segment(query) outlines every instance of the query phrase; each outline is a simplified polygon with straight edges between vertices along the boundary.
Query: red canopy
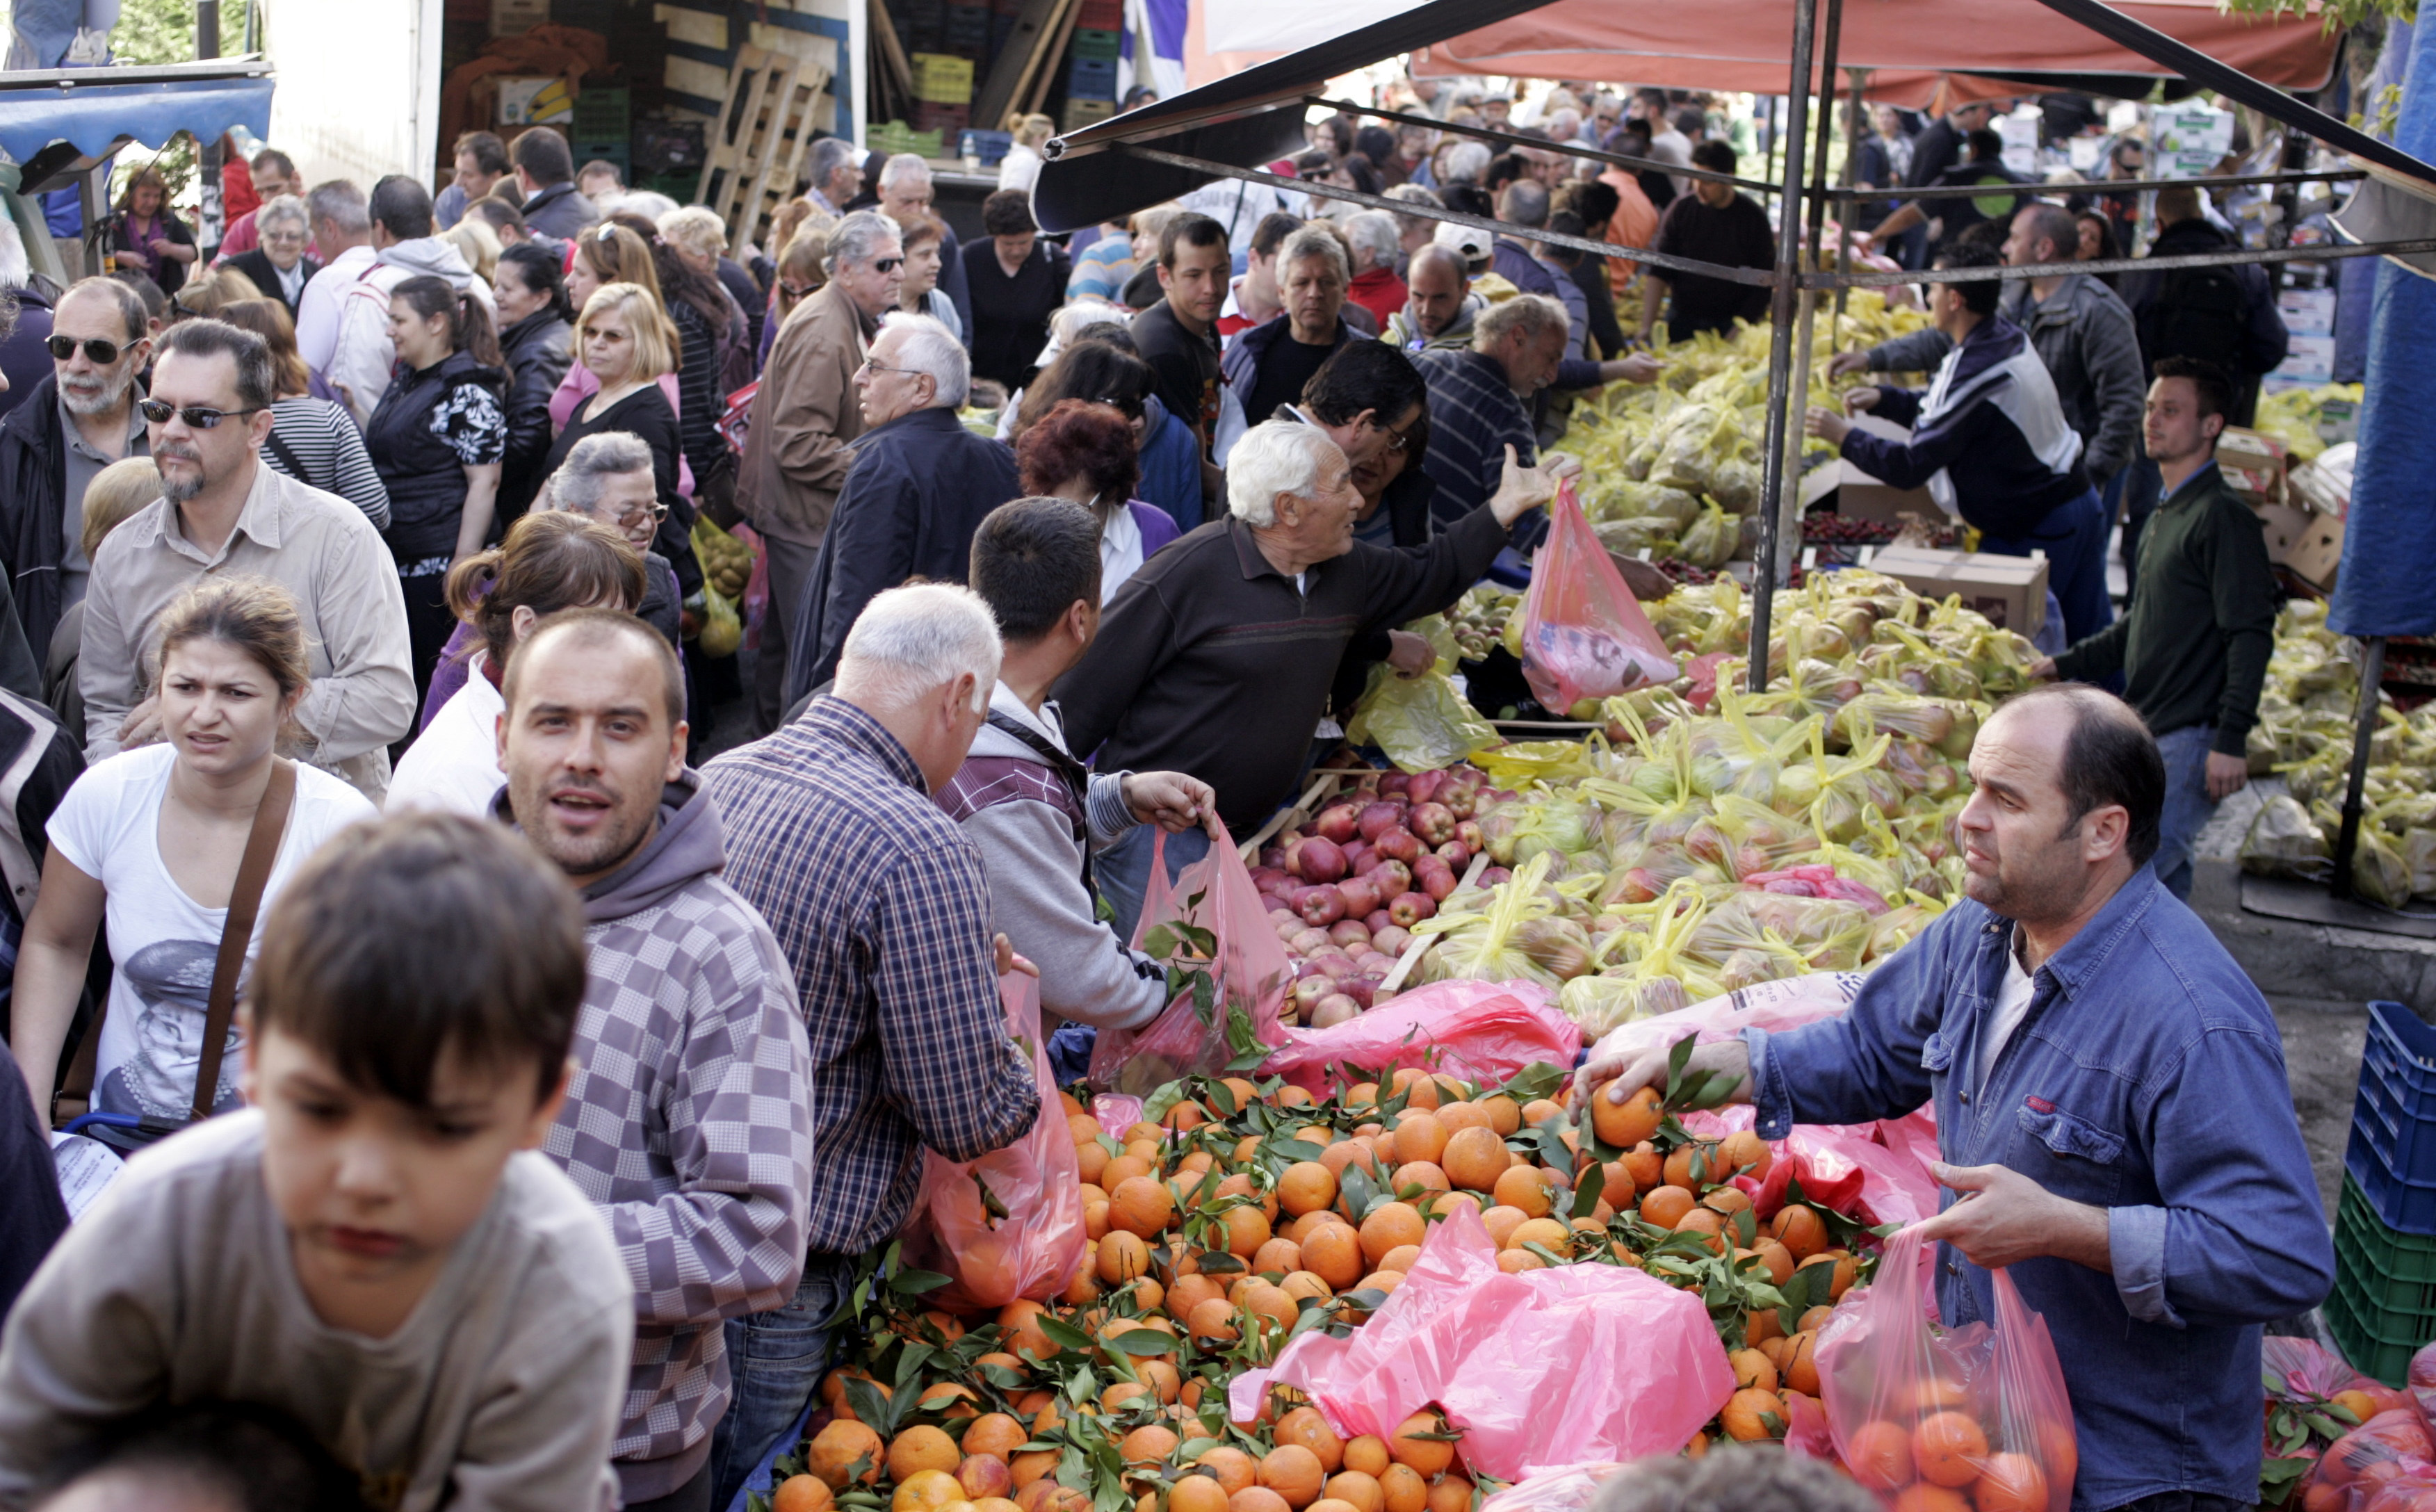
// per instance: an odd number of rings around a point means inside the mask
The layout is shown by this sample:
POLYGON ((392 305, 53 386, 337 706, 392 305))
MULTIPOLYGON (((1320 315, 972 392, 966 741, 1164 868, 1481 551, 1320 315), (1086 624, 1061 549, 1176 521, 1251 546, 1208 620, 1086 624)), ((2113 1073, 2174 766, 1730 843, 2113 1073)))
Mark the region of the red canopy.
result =
MULTIPOLYGON (((1784 91, 1794 7, 1786 0, 1703 0, 1697 5, 1619 4, 1612 0, 1555 0, 1542 7, 1431 45, 1414 55, 1415 71, 1612 81, 1659 86, 1772 94, 1784 91)), ((1941 71, 2158 75, 2160 65, 2032 0, 1844 0, 1838 68, 1862 67, 1888 75, 1871 83, 1888 88, 1929 81, 1941 71)), ((2338 41, 2313 18, 2269 20, 2220 13, 2214 0, 2115 0, 2114 9, 2266 83, 2299 92, 2323 87, 2329 76, 2338 41)))

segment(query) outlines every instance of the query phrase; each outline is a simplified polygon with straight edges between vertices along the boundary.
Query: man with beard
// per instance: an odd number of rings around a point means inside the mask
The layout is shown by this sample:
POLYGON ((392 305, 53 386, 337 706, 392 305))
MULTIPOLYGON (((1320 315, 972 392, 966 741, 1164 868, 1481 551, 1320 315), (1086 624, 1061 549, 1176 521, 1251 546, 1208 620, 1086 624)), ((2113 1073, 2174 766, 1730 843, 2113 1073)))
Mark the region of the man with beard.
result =
POLYGON ((762 917, 718 877, 725 861, 720 812, 686 764, 685 681, 671 647, 647 624, 618 610, 583 607, 548 617, 508 660, 497 736, 505 786, 494 804, 580 892, 585 922, 587 978, 565 1103, 543 1149, 601 1209, 635 1282, 635 1333, 622 1423, 612 1454, 626 1508, 689 1512, 713 1505, 713 1434, 733 1394, 723 1322, 790 1300, 801 1277, 811 1184, 808 1046, 791 969, 762 917))
POLYGON ((147 430, 135 406, 145 395, 136 378, 151 356, 145 307, 133 289, 113 278, 91 277, 74 284, 56 304, 50 343, 54 372, 0 423, 0 548, 5 548, 16 609, 36 666, 44 665, 60 617, 85 595, 91 566, 81 547, 83 496, 93 478, 113 461, 148 453, 147 430))
MULTIPOLYGON (((2321 1200, 2295 1119, 2276 1025, 2266 1001, 2205 925, 2166 890, 2152 870, 2167 778, 2156 743, 2129 704, 2087 685, 2056 685, 2011 699, 1984 725, 1970 757, 1973 795, 1958 818, 1969 894, 1871 975, 1846 1016, 1779 1034, 1757 1030, 1694 1051, 1690 1069, 1724 1072, 1771 1139, 1797 1122, 1838 1124, 1896 1116, 1934 1100, 1942 1159, 1933 1173, 1955 1194, 1920 1235, 1938 1242, 1938 1312, 1951 1329, 1993 1315, 1992 1271, 2004 1267, 2051 1331, 2072 1406, 2079 1457, 2073 1502, 2096 1512, 2228 1512, 2253 1503, 2260 1462, 2256 1394, 2263 1323, 2309 1311, 2328 1293, 2334 1263, 2321 1200)), ((1618 1133, 1619 1104, 1665 1079, 1664 1050, 1598 1060, 1576 1074, 1575 1096, 1602 1133, 1618 1133)))
POLYGON ((78 678, 87 707, 86 750, 89 762, 161 738, 156 697, 147 696, 143 654, 152 622, 188 586, 205 574, 256 576, 277 582, 295 599, 307 641, 311 684, 295 715, 305 739, 297 756, 345 779, 377 804, 386 791, 390 770, 387 747, 409 730, 416 706, 403 595, 390 551, 360 508, 263 465, 258 451, 272 428, 273 371, 269 346, 260 337, 217 320, 181 322, 163 335, 151 396, 141 402, 150 453, 163 477, 164 495, 108 535, 90 574, 78 678))

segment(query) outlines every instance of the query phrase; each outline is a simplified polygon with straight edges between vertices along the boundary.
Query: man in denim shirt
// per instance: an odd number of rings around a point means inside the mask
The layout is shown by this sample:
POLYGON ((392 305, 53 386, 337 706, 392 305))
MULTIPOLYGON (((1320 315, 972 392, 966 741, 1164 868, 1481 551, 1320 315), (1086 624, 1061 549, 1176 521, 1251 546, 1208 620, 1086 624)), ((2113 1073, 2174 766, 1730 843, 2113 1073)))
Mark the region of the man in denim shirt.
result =
MULTIPOLYGON (((2258 1388, 2262 1323, 2316 1306, 2332 1283, 2329 1234, 2293 1113, 2275 1025, 2264 999, 2196 916, 2160 886, 2147 863, 2157 847, 2165 775, 2155 744, 2128 704, 2085 685, 2043 687, 2009 702, 1983 728, 1970 763, 1976 789, 1959 818, 1970 894, 1875 972, 1845 1017, 1698 1048, 1691 1064, 1743 1073, 1762 1135, 1781 1138, 1792 1123, 1843 1124, 1903 1114, 1933 1099, 1941 1145, 1938 1179, 1958 1194, 1919 1231, 1940 1242, 1938 1310, 1950 1326, 1992 1316, 1991 1268, 2005 1266, 2053 1333, 2079 1437, 2074 1512, 2215 1512, 2253 1503, 2260 1455, 2258 1388)), ((1663 1053, 1594 1062, 1577 1076, 1576 1091, 1619 1099, 1663 1077, 1663 1053)))

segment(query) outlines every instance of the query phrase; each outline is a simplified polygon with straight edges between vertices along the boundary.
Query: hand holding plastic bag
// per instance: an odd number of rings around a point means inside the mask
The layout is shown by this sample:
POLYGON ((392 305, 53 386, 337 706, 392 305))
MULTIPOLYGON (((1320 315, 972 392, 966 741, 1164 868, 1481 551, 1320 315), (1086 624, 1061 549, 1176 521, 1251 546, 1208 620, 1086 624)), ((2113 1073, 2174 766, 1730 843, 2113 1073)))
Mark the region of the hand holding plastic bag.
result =
POLYGON ((1498 745, 1502 737, 1469 704, 1445 673, 1436 669, 1413 678, 1402 677, 1387 663, 1372 666, 1366 690, 1346 728, 1347 739, 1354 743, 1377 745, 1399 768, 1410 773, 1436 770, 1461 763, 1474 753, 1498 745))
POLYGON ((1967 1502, 1981 1512, 2067 1512, 2078 1464, 2077 1440, 2061 1370, 2046 1327, 2024 1303, 2006 1271, 1992 1273, 1995 1320, 1945 1330, 1930 1322, 1929 1257, 1915 1230, 1905 1229, 1887 1242, 1875 1283, 1856 1304, 1849 1296, 1822 1331, 1817 1351, 1822 1399, 1838 1455, 1849 1473, 1890 1507, 1967 1502), (1908 1490, 1916 1486, 1937 1488, 1946 1497, 1908 1490))
POLYGON ((1035 977, 1012 971, 999 982, 1010 1037, 1029 1053, 1042 1110, 1032 1129, 1013 1143, 969 1163, 954 1162, 927 1151, 922 1190, 906 1229, 904 1256, 909 1264, 947 1275, 950 1284, 932 1295, 937 1304, 963 1312, 1000 1308, 1020 1297, 1047 1301, 1067 1283, 1083 1259, 1087 1239, 1077 1159, 1046 1055, 1035 977))
POLYGON ((1580 701, 1604 699, 1648 684, 1669 682, 1677 675, 1676 663, 1644 614, 1586 518, 1569 481, 1550 508, 1551 530, 1535 561, 1523 614, 1522 659, 1524 676, 1535 697, 1554 715, 1564 718, 1580 701))
POLYGON ((1142 1095, 1188 1074, 1217 1074, 1258 1064, 1268 1049, 1284 1043, 1279 1010, 1295 975, 1240 852, 1222 828, 1205 858, 1183 868, 1170 884, 1164 860, 1165 831, 1157 836, 1134 947, 1169 964, 1173 1001, 1149 1026, 1135 1032, 1101 1031, 1087 1079, 1096 1090, 1142 1095))

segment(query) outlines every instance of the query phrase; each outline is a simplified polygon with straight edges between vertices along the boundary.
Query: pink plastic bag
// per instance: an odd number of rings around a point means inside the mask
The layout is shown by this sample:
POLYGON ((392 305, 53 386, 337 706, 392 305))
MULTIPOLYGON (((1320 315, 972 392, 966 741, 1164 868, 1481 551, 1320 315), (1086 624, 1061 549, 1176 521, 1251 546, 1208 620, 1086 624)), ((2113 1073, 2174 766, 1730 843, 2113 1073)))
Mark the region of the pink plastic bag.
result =
POLYGON ((1010 1037, 1029 1053, 1042 1109, 1032 1129, 1013 1143, 969 1163, 954 1162, 927 1151, 922 1190, 904 1232, 904 1258, 909 1265, 947 1275, 950 1284, 929 1295, 936 1305, 961 1312, 1000 1308, 1021 1296, 1046 1301, 1066 1285, 1083 1260, 1087 1242, 1077 1157, 1046 1055, 1036 978, 1011 972, 999 981, 1010 1037))
POLYGON ((1524 606, 1522 671, 1534 696, 1555 718, 1564 719, 1578 701, 1600 699, 1677 677, 1677 666, 1589 523, 1569 481, 1550 507, 1551 530, 1536 557, 1524 606))
POLYGON ((1747 1027, 1780 1032, 1845 1014, 1866 980, 1866 973, 1820 973, 1764 982, 1668 1013, 1622 1024, 1595 1043, 1588 1053, 1591 1061, 1658 1049, 1668 1049, 1691 1033, 1703 1044, 1739 1037, 1747 1027))
POLYGON ((1580 1031, 1540 986, 1524 982, 1491 983, 1451 979, 1404 993, 1354 1018, 1327 1030, 1285 1029, 1286 1045, 1262 1066, 1261 1075, 1279 1075, 1319 1097, 1340 1089, 1339 1069, 1353 1068, 1377 1080, 1395 1068, 1422 1068, 1481 1085, 1500 1085, 1538 1061, 1570 1068, 1578 1051, 1580 1031))
POLYGON ((1456 1451, 1474 1473, 1515 1482, 1537 1467, 1607 1460, 1621 1462, 1679 1451, 1734 1391, 1733 1374, 1699 1295, 1671 1287, 1637 1268, 1583 1264, 1505 1275, 1476 1212, 1461 1204, 1432 1231, 1413 1269, 1366 1327, 1346 1341, 1309 1331, 1281 1352, 1269 1378, 1307 1392, 1341 1435, 1389 1434, 1411 1414, 1435 1401, 1462 1435, 1456 1451))
POLYGON ((1876 1281, 1858 1300, 1849 1296, 1821 1332, 1816 1354, 1823 1403, 1838 1455, 1853 1477, 1892 1507, 1915 1483, 1941 1488, 1979 1508, 2026 1512, 2066 1512, 2078 1466, 2077 1440, 2061 1370, 2045 1324, 2023 1303, 2007 1272, 1992 1272, 1995 1320, 1946 1330, 1931 1323, 1929 1251, 1911 1227, 1888 1240, 1876 1281))
MULTIPOLYGON (((1940 1191, 1933 1177, 1908 1155, 1889 1150, 1871 1138, 1882 1125, 1828 1126, 1795 1124, 1785 1138, 1769 1142, 1773 1159, 1765 1181, 1738 1178, 1763 1220, 1773 1216, 1788 1201, 1792 1184, 1797 1178, 1807 1202, 1859 1215, 1866 1224, 1911 1225, 1937 1214, 1940 1191)), ((1755 1127, 1755 1111, 1746 1104, 1680 1115, 1686 1130, 1701 1138, 1714 1139, 1755 1127)))
POLYGON ((1210 986, 1183 990, 1152 1023, 1138 1032, 1100 1032, 1087 1078, 1093 1088, 1142 1095, 1188 1074, 1220 1074, 1235 1064, 1257 1065, 1257 1051, 1284 1043, 1280 1009, 1295 973, 1236 844, 1221 833, 1204 859, 1185 866, 1170 885, 1163 855, 1166 833, 1156 836, 1147 886, 1133 946, 1162 960, 1192 964, 1210 986))
POLYGON ((1559 1466, 1531 1468, 1524 1478, 1485 1499, 1478 1512, 1583 1512, 1596 1495, 1601 1486, 1624 1465, 1607 1460, 1559 1466))

